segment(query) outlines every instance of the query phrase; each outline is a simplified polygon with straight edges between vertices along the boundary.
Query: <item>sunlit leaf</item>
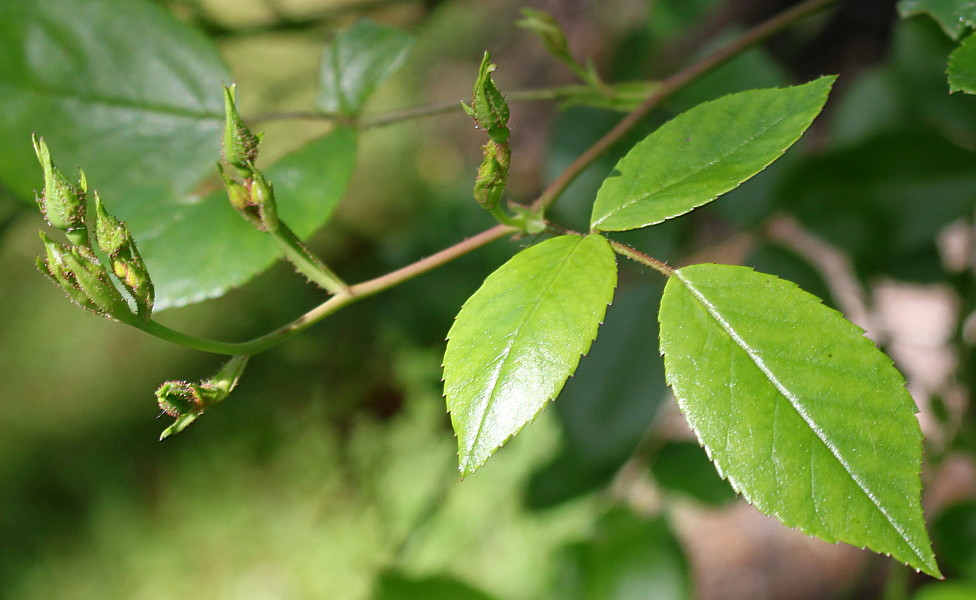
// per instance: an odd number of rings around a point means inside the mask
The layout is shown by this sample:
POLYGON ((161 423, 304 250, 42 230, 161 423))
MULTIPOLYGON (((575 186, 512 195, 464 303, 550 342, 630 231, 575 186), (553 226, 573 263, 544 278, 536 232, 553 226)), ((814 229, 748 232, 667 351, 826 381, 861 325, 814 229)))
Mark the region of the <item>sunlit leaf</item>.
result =
POLYGON ((459 444, 460 469, 463 476, 474 472, 505 442, 529 422, 557 395, 594 339, 616 284, 616 261, 608 240, 598 235, 556 237, 523 251, 493 273, 463 306, 451 330, 444 360, 445 394, 459 444))
POLYGON ((316 106, 323 112, 355 115, 359 113, 374 90, 395 72, 405 60, 413 43, 413 36, 399 29, 378 24, 364 19, 336 37, 334 41, 323 52, 319 76, 319 91, 316 106))
POLYGON ((596 230, 623 231, 652 225, 688 212, 733 189, 769 165, 797 140, 821 110, 834 79, 824 77, 800 86, 745 91, 702 104, 671 120, 638 144, 620 161, 599 190, 591 218, 591 226, 596 230))
POLYGON ((921 432, 914 415, 915 405, 904 387, 904 380, 892 364, 857 327, 790 282, 743 267, 705 264, 681 268, 669 279, 660 309, 661 343, 667 378, 685 415, 722 475, 752 504, 786 524, 827 541, 841 541, 886 554, 935 576, 939 574, 925 529, 920 503, 921 432))

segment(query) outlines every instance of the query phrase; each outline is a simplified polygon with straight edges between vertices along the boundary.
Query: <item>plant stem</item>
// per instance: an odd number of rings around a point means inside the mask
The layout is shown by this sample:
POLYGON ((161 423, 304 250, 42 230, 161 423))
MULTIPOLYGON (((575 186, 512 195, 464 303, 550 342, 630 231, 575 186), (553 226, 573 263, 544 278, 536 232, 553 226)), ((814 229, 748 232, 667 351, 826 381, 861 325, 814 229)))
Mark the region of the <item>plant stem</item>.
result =
POLYGON ((335 295, 347 292, 349 287, 330 269, 308 249, 286 224, 279 222, 276 229, 268 232, 285 254, 286 258, 295 266, 297 270, 322 288, 335 295))
POLYGON ((653 269, 668 277, 674 275, 675 269, 663 262, 624 244, 613 240, 608 240, 611 246, 615 252, 638 263, 653 269))
POLYGON ((756 44, 781 31, 795 22, 828 6, 838 0, 808 0, 773 17, 751 29, 732 42, 662 81, 660 86, 637 108, 626 116, 612 129, 568 166, 542 193, 531 206, 534 211, 545 211, 581 173, 611 146, 619 140, 654 108, 677 91, 756 44))
POLYGON ((144 322, 136 320, 132 325, 156 337, 195 349, 216 354, 235 355, 254 355, 276 345, 311 326, 348 305, 388 289, 452 261, 461 256, 501 238, 519 232, 516 228, 502 225, 498 225, 416 262, 376 278, 347 287, 325 302, 286 325, 269 333, 245 342, 237 343, 220 342, 186 335, 153 321, 144 322))

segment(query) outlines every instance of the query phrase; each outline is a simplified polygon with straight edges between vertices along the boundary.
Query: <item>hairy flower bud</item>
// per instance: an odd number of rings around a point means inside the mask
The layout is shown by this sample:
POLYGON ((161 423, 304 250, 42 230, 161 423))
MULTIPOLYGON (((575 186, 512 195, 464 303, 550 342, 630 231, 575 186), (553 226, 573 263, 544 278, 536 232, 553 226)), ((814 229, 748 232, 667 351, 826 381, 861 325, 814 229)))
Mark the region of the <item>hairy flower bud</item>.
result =
POLYGON ((131 314, 127 303, 92 250, 85 246, 69 246, 56 242, 40 231, 40 236, 45 246, 46 259, 39 259, 38 264, 39 268, 64 290, 72 301, 99 315, 120 320, 127 320, 131 314))
POLYGON ((506 101, 494 83, 490 75, 497 66, 490 63, 490 55, 486 50, 473 91, 473 98, 471 106, 462 103, 463 108, 475 121, 477 126, 485 130, 491 139, 500 144, 507 144, 510 132, 507 126, 510 115, 510 111, 506 101))
POLYGON ((208 408, 226 399, 236 386, 249 359, 248 355, 233 356, 213 377, 197 383, 181 381, 168 381, 162 384, 155 393, 159 407, 166 414, 176 418, 176 421, 161 434, 161 440, 181 431, 203 414, 208 408))
POLYGON ((84 174, 81 174, 80 186, 73 185, 53 163, 45 140, 34 135, 32 139, 36 155, 42 167, 44 178, 44 190, 36 199, 44 217, 51 226, 65 232, 73 243, 85 244, 87 240, 87 230, 85 225, 86 207, 85 197, 86 185, 84 174))
POLYGON ((95 236, 99 249, 107 255, 111 263, 113 273, 135 301, 138 314, 145 321, 151 317, 154 301, 154 287, 147 269, 127 226, 108 213, 96 191, 94 195, 96 217, 95 236))
POLYGON ((225 115, 225 123, 222 144, 222 151, 225 160, 236 168, 242 177, 251 177, 251 167, 257 159, 260 135, 254 135, 237 112, 235 100, 235 86, 224 87, 225 115))
POLYGON ((483 161, 479 169, 473 192, 475 200, 486 210, 493 210, 498 206, 503 194, 508 178, 510 162, 510 150, 508 146, 499 144, 490 139, 483 147, 484 155, 483 161))

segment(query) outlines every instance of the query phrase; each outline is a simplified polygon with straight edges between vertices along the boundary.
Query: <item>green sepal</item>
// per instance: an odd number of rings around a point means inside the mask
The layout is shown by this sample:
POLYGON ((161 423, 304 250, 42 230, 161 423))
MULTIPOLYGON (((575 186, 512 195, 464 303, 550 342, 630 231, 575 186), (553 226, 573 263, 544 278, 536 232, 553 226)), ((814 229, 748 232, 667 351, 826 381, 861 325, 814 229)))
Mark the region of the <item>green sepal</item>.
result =
POLYGON ((256 207, 262 225, 262 229, 268 231, 274 231, 278 229, 279 224, 275 197, 271 183, 265 178, 263 174, 252 166, 253 178, 251 185, 251 204, 256 207))
POLYGON ((94 193, 96 220, 94 231, 97 244, 100 250, 108 256, 114 274, 136 303, 138 315, 142 320, 147 320, 151 317, 155 295, 154 287, 148 271, 126 224, 119 221, 107 212, 97 192, 94 193))
POLYGON ((251 204, 251 193, 249 189, 228 175, 222 165, 218 163, 217 167, 224 184, 231 206, 246 220, 257 228, 262 229, 263 227, 259 212, 255 206, 251 204))
POLYGON ((463 109, 475 120, 477 126, 485 130, 493 141, 503 145, 507 144, 510 132, 507 126, 510 115, 510 111, 506 101, 492 79, 490 74, 496 69, 496 65, 490 63, 490 54, 486 51, 479 69, 479 73, 473 91, 473 99, 470 107, 462 102, 463 109))
POLYGON ((222 151, 225 160, 236 168, 243 177, 250 177, 252 164, 256 161, 260 139, 260 135, 253 134, 237 111, 235 97, 235 85, 224 86, 225 121, 222 145, 222 151))
POLYGON ((85 246, 68 246, 52 240, 42 231, 40 237, 45 246, 47 259, 37 261, 40 268, 65 290, 71 300, 84 308, 102 316, 122 321, 128 320, 131 312, 127 303, 92 250, 85 246))
POLYGON ((87 237, 85 222, 86 211, 85 192, 87 186, 83 172, 80 186, 73 185, 53 163, 47 146, 44 140, 35 134, 32 138, 34 148, 44 174, 44 190, 36 199, 43 216, 52 227, 67 232, 72 242, 79 240, 82 244, 87 237), (85 231, 85 235, 78 234, 85 231))
POLYGON ((160 440, 180 432, 210 408, 226 399, 236 386, 250 357, 246 355, 237 355, 223 365, 215 375, 198 383, 193 383, 182 381, 168 381, 163 383, 155 393, 159 407, 166 414, 176 418, 176 421, 162 432, 160 440))
POLYGON ((479 169, 473 192, 475 200, 486 210, 491 210, 498 206, 503 194, 508 178, 511 154, 509 146, 497 143, 492 138, 483 147, 483 161, 479 169))

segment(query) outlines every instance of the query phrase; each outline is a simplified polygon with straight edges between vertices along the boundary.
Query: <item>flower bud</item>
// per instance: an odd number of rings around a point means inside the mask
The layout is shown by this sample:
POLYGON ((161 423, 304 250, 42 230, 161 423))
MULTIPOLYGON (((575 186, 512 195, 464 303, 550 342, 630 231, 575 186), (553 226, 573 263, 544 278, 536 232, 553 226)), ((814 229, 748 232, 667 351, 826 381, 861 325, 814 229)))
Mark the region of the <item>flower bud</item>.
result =
POLYGON ((45 233, 39 232, 45 246, 47 259, 38 261, 39 268, 66 291, 70 300, 99 315, 120 320, 127 320, 131 314, 128 305, 91 249, 85 246, 67 246, 50 239, 45 233))
POLYGON ((483 58, 473 92, 472 106, 462 103, 463 108, 475 121, 477 126, 485 130, 491 139, 500 144, 508 144, 509 132, 507 125, 510 115, 509 107, 503 96, 494 83, 490 75, 495 70, 496 65, 490 63, 490 54, 486 51, 483 58))
POLYGON ((235 86, 224 87, 225 113, 225 123, 223 136, 222 151, 225 160, 236 168, 242 177, 251 177, 251 167, 257 158, 260 135, 254 135, 237 112, 235 100, 235 86))
POLYGON ((51 226, 66 232, 74 243, 85 243, 87 236, 85 221, 86 210, 85 195, 86 182, 82 172, 80 187, 74 186, 52 162, 48 148, 43 138, 38 138, 35 134, 32 138, 36 155, 42 167, 44 178, 44 190, 37 198, 38 205, 44 217, 51 226))
POLYGON ((112 271, 136 303, 138 315, 145 321, 151 317, 154 301, 154 287, 147 269, 127 226, 107 213, 96 191, 95 196, 96 221, 94 231, 99 249, 107 255, 111 263, 112 271))
POLYGON ((485 210, 493 210, 498 206, 504 191, 508 177, 510 162, 510 150, 508 146, 499 144, 490 139, 483 147, 484 155, 483 162, 479 168, 474 188, 474 198, 485 210))
POLYGON ((239 355, 233 357, 212 377, 195 384, 183 381, 168 381, 162 384, 155 393, 159 406, 165 414, 176 418, 176 421, 161 434, 160 440, 180 432, 199 417, 210 407, 226 399, 236 386, 249 359, 249 355, 239 355))

